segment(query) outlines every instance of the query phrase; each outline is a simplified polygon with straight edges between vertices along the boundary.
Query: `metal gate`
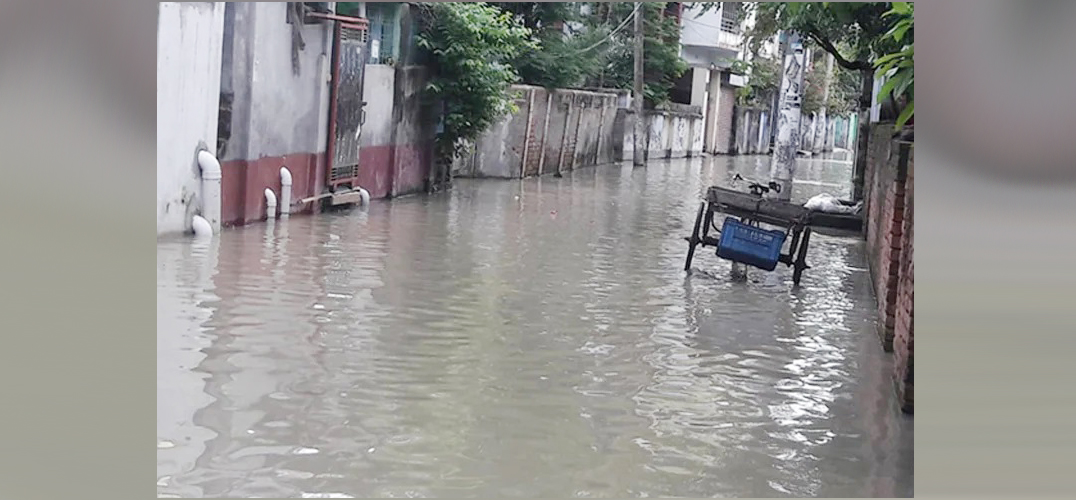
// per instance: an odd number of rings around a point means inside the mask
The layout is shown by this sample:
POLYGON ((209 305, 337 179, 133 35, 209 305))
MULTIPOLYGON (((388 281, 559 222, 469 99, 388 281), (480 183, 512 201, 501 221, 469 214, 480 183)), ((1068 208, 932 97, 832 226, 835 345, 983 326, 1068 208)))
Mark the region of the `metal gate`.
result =
POLYGON ((364 68, 367 56, 366 46, 368 31, 366 25, 337 22, 335 26, 332 77, 328 155, 329 160, 328 179, 327 183, 331 191, 335 192, 341 187, 347 188, 357 186, 359 167, 360 132, 365 119, 363 95, 364 68))

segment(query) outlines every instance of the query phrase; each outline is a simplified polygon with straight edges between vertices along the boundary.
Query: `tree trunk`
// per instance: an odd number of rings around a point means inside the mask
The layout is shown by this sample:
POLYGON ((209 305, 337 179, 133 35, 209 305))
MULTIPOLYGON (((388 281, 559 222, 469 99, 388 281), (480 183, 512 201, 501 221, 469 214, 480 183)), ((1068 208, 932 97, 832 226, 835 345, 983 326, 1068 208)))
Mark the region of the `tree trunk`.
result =
POLYGON ((780 191, 772 194, 776 199, 784 201, 790 200, 798 150, 801 137, 801 111, 805 56, 799 34, 789 34, 789 50, 785 56, 781 81, 777 135, 777 139, 770 170, 771 178, 780 185, 780 191))
POLYGON ((866 167, 870 128, 870 116, 869 112, 872 99, 874 76, 873 70, 863 70, 861 74, 862 87, 857 118, 857 129, 855 152, 855 159, 853 179, 853 201, 859 201, 863 199, 864 193, 864 182, 866 167))

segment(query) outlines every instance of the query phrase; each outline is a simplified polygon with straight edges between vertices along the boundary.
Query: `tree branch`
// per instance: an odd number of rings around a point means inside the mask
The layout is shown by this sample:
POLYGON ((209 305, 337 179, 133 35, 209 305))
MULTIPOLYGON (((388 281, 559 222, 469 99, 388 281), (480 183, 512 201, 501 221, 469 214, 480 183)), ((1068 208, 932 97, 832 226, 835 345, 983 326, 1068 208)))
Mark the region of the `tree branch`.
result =
POLYGON ((849 61, 843 57, 835 46, 827 39, 817 34, 813 28, 807 31, 807 35, 817 43, 827 52, 834 56, 834 61, 842 67, 851 70, 870 70, 874 68, 868 61, 849 61))

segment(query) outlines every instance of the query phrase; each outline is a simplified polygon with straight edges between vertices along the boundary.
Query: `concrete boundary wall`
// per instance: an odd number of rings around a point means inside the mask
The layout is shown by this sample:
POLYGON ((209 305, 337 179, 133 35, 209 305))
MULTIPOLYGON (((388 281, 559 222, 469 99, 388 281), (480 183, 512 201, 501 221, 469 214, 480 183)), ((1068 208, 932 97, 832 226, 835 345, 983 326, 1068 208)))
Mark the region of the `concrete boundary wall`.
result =
POLYGON ((770 136, 768 132, 770 124, 770 119, 768 110, 744 107, 737 107, 734 117, 734 126, 735 134, 733 140, 733 145, 730 151, 731 154, 768 154, 770 146, 770 136))
MULTIPOLYGON (((658 108, 644 110, 643 114, 647 131, 645 159, 668 159, 698 156, 702 154, 704 138, 704 123, 701 107, 688 105, 670 104, 658 108)), ((613 156, 616 161, 630 160, 634 153, 633 135, 635 114, 631 109, 619 108, 614 126, 614 134, 619 142, 613 156)))
MULTIPOLYGON (((633 140, 634 112, 630 108, 630 92, 619 90, 591 90, 549 89, 524 85, 516 85, 509 88, 518 111, 495 124, 465 154, 453 160, 453 175, 459 177, 518 178, 558 173, 585 167, 632 159, 634 148, 633 140)), ((704 140, 704 121, 701 106, 666 104, 643 112, 647 134, 645 139, 647 159, 668 159, 702 155, 704 140)))
POLYGON ((525 85, 514 85, 509 90, 519 111, 506 117, 496 124, 471 146, 471 153, 453 159, 453 175, 461 177, 517 178, 561 172, 615 161, 617 143, 614 139, 614 125, 619 98, 617 93, 562 89, 549 89, 525 85))
POLYGON ((433 159, 434 125, 436 121, 431 107, 423 102, 421 93, 429 78, 429 70, 423 66, 366 65, 363 91, 367 114, 360 138, 359 184, 375 199, 400 196, 425 190, 433 159))

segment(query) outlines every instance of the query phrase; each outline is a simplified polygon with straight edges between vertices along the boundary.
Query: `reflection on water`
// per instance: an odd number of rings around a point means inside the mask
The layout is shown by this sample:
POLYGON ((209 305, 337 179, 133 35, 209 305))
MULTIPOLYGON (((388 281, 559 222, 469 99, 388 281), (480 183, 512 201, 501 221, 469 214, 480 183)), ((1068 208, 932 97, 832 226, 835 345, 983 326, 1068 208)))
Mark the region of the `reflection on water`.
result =
MULTIPOLYGON (((376 203, 367 211, 304 216, 227 231, 206 244, 183 239, 158 243, 158 495, 163 496, 303 497, 496 496, 906 496, 912 495, 912 423, 896 410, 886 359, 874 335, 874 308, 860 240, 814 237, 802 288, 792 290, 790 269, 752 273, 747 282, 729 280, 728 265, 707 251, 697 256, 691 277, 682 272, 686 236, 705 187, 767 168, 762 156, 651 163, 647 169, 614 166, 580 170, 563 177, 521 181, 461 181, 449 192, 376 203)), ((801 160, 797 200, 823 191, 846 197, 850 163, 801 160)))

